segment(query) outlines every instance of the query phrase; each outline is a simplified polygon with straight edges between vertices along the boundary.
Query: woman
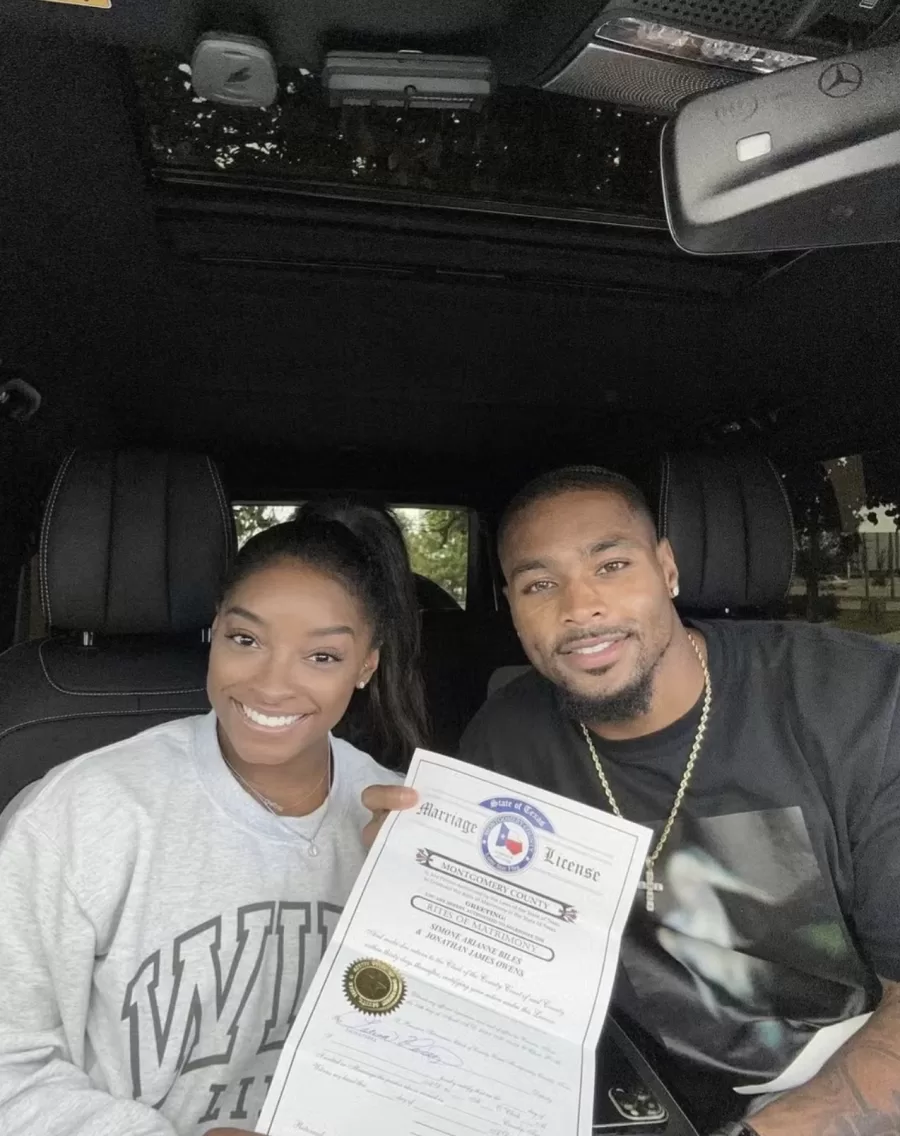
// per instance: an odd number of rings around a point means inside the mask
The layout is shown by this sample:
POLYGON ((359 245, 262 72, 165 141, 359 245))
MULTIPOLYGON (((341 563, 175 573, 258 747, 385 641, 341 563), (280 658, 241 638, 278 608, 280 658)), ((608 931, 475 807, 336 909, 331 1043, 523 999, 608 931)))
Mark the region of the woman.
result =
POLYGON ((208 675, 210 715, 168 723, 57 768, 20 802, 0 842, 0 1131, 5 1136, 195 1136, 225 1127, 252 1130, 285 1037, 345 902, 377 825, 360 796, 374 812, 408 803, 396 776, 333 732, 353 704, 352 725, 376 740, 378 754, 409 755, 419 740, 423 718, 415 593, 401 533, 390 515, 364 506, 304 506, 296 520, 256 536, 242 550, 227 582, 213 629, 208 675))

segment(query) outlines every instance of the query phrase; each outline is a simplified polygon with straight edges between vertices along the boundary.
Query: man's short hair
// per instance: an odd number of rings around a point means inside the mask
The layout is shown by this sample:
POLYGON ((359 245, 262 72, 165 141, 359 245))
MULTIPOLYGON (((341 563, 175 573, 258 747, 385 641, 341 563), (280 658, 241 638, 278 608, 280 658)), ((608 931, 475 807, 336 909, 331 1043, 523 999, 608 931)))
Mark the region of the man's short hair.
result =
POLYGON ((587 490, 603 490, 617 494, 633 514, 645 518, 655 533, 656 522, 645 496, 635 483, 623 475, 600 466, 579 465, 565 467, 543 473, 529 482, 513 496, 502 513, 498 528, 498 545, 502 546, 511 524, 517 517, 534 503, 572 491, 587 490))

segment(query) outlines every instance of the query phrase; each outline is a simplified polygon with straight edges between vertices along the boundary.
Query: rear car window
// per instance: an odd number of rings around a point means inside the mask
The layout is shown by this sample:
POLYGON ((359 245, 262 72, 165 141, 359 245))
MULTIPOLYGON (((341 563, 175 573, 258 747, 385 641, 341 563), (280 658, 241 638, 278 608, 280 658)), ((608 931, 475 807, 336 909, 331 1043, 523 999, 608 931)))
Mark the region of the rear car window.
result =
POLYGON ((873 635, 900 644, 900 536, 897 503, 900 499, 900 463, 891 451, 876 451, 842 456, 784 470, 784 482, 794 513, 797 545, 795 574, 784 614, 789 618, 828 623, 844 629, 873 635))
MULTIPOLYGON (((464 608, 466 603, 469 548, 469 510, 459 507, 432 507, 397 505, 391 508, 403 531, 413 571, 438 585, 464 608)), ((233 505, 239 547, 260 531, 293 518, 300 504, 246 502, 233 505)))

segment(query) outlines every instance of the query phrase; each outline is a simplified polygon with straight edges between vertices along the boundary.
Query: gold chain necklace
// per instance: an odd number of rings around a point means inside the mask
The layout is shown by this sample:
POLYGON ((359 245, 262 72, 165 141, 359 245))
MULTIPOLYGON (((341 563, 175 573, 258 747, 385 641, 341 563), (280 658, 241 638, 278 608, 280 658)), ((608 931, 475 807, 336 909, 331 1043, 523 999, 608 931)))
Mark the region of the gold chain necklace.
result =
MULTIPOLYGON (((645 892, 646 910, 652 913, 655 909, 655 893, 663 891, 663 884, 655 880, 655 865, 667 841, 680 808, 702 746, 712 702, 712 690, 709 669, 698 644, 693 635, 687 635, 702 667, 704 679, 704 697, 700 720, 686 766, 670 812, 655 848, 645 861, 644 879, 637 886, 645 892)), ((613 795, 589 731, 583 722, 579 724, 590 751, 597 774, 613 812, 620 820, 624 818, 613 795)))

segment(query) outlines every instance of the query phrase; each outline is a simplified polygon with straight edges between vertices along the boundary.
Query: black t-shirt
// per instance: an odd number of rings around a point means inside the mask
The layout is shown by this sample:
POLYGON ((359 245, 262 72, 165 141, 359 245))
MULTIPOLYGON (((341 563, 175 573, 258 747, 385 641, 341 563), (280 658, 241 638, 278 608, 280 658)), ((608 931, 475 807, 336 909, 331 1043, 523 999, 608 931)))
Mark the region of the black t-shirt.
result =
MULTIPOLYGON (((717 1114, 739 1113, 742 1102, 732 1088, 775 1078, 820 1027, 873 1009, 880 992, 877 976, 900 982, 900 737, 897 720, 900 650, 866 637, 807 624, 720 622, 695 624, 707 641, 713 694, 709 726, 683 806, 655 870, 663 886, 651 915, 639 891, 626 932, 615 1005, 689 1074, 699 1075, 701 1094, 717 1114)), ((466 760, 607 810, 608 805, 579 726, 563 715, 552 685, 532 671, 499 691, 478 713, 463 738, 460 754, 466 760)), ((682 777, 700 714, 700 706, 661 732, 624 742, 593 739, 623 816, 660 832, 682 777)))

